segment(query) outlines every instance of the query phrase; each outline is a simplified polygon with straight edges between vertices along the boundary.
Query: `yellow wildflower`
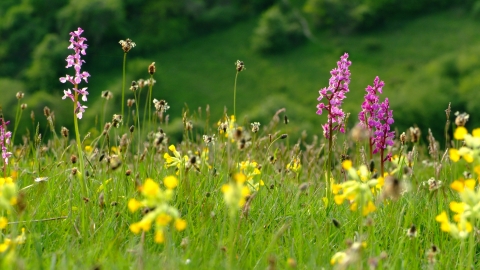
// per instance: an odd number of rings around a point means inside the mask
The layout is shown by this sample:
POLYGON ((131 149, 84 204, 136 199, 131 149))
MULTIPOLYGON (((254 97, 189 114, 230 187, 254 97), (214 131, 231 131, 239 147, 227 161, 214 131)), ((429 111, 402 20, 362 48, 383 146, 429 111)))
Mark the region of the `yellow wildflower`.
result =
POLYGON ((175 220, 175 224, 174 224, 177 231, 182 231, 186 229, 187 225, 187 224, 186 220, 180 218, 175 220))
POLYGON ((145 182, 142 189, 142 192, 145 196, 150 197, 155 197, 160 192, 160 188, 158 184, 152 179, 148 178, 145 182))
POLYGON ((343 263, 347 257, 347 254, 344 252, 338 252, 334 254, 331 259, 330 262, 331 265, 339 264, 343 264, 343 263))
POLYGON ((344 170, 349 171, 352 166, 352 161, 347 159, 348 160, 344 160, 342 163, 342 166, 344 170))
POLYGON ((162 213, 158 215, 156 219, 156 224, 160 225, 161 226, 166 226, 172 221, 172 217, 169 215, 165 213, 162 213))
POLYGON ((138 201, 137 200, 132 198, 133 199, 130 199, 128 203, 128 207, 131 212, 134 212, 138 210, 142 205, 142 203, 138 201))
POLYGON ((372 201, 368 201, 367 205, 363 207, 363 211, 362 212, 363 216, 367 216, 370 213, 374 212, 376 210, 376 206, 374 205, 372 201))
POLYGON ((8 223, 8 222, 7 218, 3 217, 0 217, 0 229, 5 229, 7 227, 8 223))
POLYGON ((156 243, 160 243, 158 244, 164 243, 165 239, 165 236, 163 230, 157 230, 155 233, 154 240, 156 243))
POLYGON ((457 140, 463 140, 466 134, 468 134, 468 132, 466 128, 462 126, 461 126, 457 128, 454 133, 454 138, 457 140))
POLYGON ((465 205, 467 205, 463 202, 457 202, 453 201, 451 202, 450 202, 449 206, 452 211, 459 214, 463 213, 465 210, 465 205))
POLYGON ((137 223, 132 223, 129 227, 129 228, 134 234, 138 234, 141 230, 141 226, 140 228, 138 221, 137 223))
POLYGON ((178 179, 174 176, 168 176, 164 178, 164 185, 169 189, 173 189, 178 186, 178 179))

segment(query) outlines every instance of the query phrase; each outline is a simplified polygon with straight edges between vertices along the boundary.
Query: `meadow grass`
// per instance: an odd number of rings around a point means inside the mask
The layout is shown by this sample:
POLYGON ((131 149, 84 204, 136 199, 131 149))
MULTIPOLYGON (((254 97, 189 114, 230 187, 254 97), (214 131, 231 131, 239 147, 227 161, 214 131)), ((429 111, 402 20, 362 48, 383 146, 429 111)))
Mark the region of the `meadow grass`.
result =
MULTIPOLYGON (((398 200, 382 199, 385 188, 375 189, 374 202, 377 209, 367 216, 351 210, 347 203, 336 205, 333 194, 325 180, 325 139, 308 136, 291 145, 282 136, 285 123, 275 116, 269 123, 262 123, 258 133, 252 133, 249 126, 236 125, 231 119, 224 131, 211 124, 204 134, 216 135, 216 140, 207 145, 200 135, 192 136, 191 130, 186 130, 183 140, 175 148, 181 158, 175 166, 166 167, 173 162, 165 156, 175 157, 165 133, 162 142, 156 130, 147 124, 141 139, 124 127, 112 128, 104 134, 100 131, 83 140, 86 168, 85 173, 90 196, 82 199, 78 175, 73 175, 72 155, 76 155, 75 146, 69 137, 55 136, 48 140, 36 133, 33 141, 28 140, 11 148, 14 155, 6 169, 6 176, 12 176, 20 192, 17 208, 8 214, 11 223, 3 232, 3 237, 16 236, 23 227, 27 233, 25 242, 9 248, 1 257, 3 266, 15 269, 21 268, 82 269, 88 268, 115 269, 155 269, 225 268, 232 269, 280 269, 293 268, 306 269, 331 268, 330 260, 335 253, 346 249, 354 242, 366 243, 350 268, 357 269, 376 265, 386 269, 457 268, 466 257, 465 245, 440 229, 436 216, 459 196, 448 186, 466 170, 472 170, 471 165, 460 160, 456 164, 442 157, 443 151, 428 157, 426 146, 408 143, 402 148, 411 151, 411 164, 405 163, 399 168, 387 162, 386 169, 408 187, 398 200), (188 224, 185 231, 177 231, 171 226, 165 229, 165 243, 155 243, 153 229, 137 234, 132 233, 131 226, 140 220, 147 209, 133 213, 129 210, 129 199, 142 200, 145 180, 151 178, 164 190, 163 179, 168 176, 176 176, 179 182, 171 202, 188 224), (228 205, 222 191, 225 185, 234 183, 238 172, 253 178, 243 205, 228 205), (439 189, 430 190, 424 183, 432 176, 443 182, 439 189), (428 253, 433 244, 439 251, 435 263, 429 262, 428 253), (87 232, 82 232, 81 211, 87 212, 87 232), (417 230, 417 237, 408 237, 407 231, 414 224, 417 230), (146 148, 137 153, 137 142, 142 143, 146 148), (122 133, 129 139, 120 142, 122 133), (435 173, 435 166, 442 164, 441 168, 435 173)), ((340 135, 334 148, 333 182, 340 184, 349 179, 340 162, 340 155, 348 154, 356 168, 365 163, 359 150, 368 144, 354 141, 346 135, 340 135)), ((392 151, 400 154, 400 144, 397 139, 392 151)), ((374 170, 368 178, 378 177, 374 170)), ((199 117, 198 122, 207 120, 199 117)))
MULTIPOLYGON (((476 181, 480 174, 478 146, 471 146, 466 135, 455 135, 454 151, 446 152, 433 141, 428 145, 407 140, 402 143, 398 133, 393 146, 387 149, 394 154, 394 162, 386 162, 385 170, 389 175, 379 176, 379 158, 374 156, 375 169, 364 155, 369 143, 355 140, 348 134, 337 134, 333 144, 331 168, 326 167, 327 141, 323 136, 289 133, 297 123, 284 121, 285 111, 280 108, 254 132, 250 122, 222 114, 223 103, 211 104, 210 109, 183 111, 183 135, 179 138, 170 138, 163 109, 148 111, 149 99, 141 104, 151 117, 123 117, 123 124, 99 128, 105 123, 79 122, 89 133, 82 134, 81 139, 85 168, 81 165, 73 134, 60 130, 61 125, 50 118, 50 129, 42 133, 25 134, 24 140, 13 145, 2 139, 2 145, 13 154, 7 165, 3 158, 3 175, 0 187, 16 186, 15 198, 0 202, 1 214, 8 218, 8 224, 3 224, 0 248, 1 269, 214 269, 310 269, 331 268, 430 269, 477 268, 477 219, 457 211, 457 222, 468 220, 473 228, 459 227, 460 235, 449 222, 439 221, 439 213, 452 207, 451 201, 470 203, 463 195, 468 193, 475 203, 480 196, 469 193, 467 181, 476 181), (343 192, 335 189, 350 181, 363 187, 354 193, 371 194, 374 209, 364 215, 356 199, 349 197, 343 202, 338 201, 343 192), (88 198, 81 195, 80 173, 87 184, 88 198), (396 179, 396 186, 382 184, 387 178, 396 179), (364 180, 356 178, 368 167, 364 180), (336 265, 331 264, 332 258, 337 258, 336 265), (186 228, 177 224, 186 221, 186 228), (461 150, 463 139, 467 147, 461 150), (344 161, 351 160, 352 168, 344 161), (287 140, 294 135, 298 140, 287 140)), ((310 90, 327 85, 329 70, 338 57, 324 54, 322 61, 331 62, 328 66, 318 66, 313 59, 300 63, 293 61, 299 50, 288 54, 292 61, 270 58, 286 76, 276 76, 274 68, 269 76, 260 77, 250 70, 272 67, 265 60, 247 61, 238 49, 239 55, 228 62, 228 72, 209 61, 206 52, 195 58, 185 55, 180 79, 205 95, 213 95, 201 82, 209 78, 194 70, 201 67, 216 74, 215 89, 226 89, 218 95, 232 99, 235 75, 234 59, 242 59, 248 69, 237 78, 237 114, 246 114, 247 104, 261 103, 266 93, 248 96, 245 89, 275 86, 298 75, 286 71, 300 67, 316 78, 310 90)), ((379 37, 392 45, 392 52, 378 52, 375 65, 362 64, 365 70, 383 72, 376 64, 395 54, 395 41, 379 37)), ((353 57, 352 86, 363 83, 362 90, 374 77, 364 78, 353 57)), ((435 56, 420 49, 406 56, 412 61, 426 60, 435 56)), ((172 107, 193 100, 187 93, 180 99, 163 92, 172 107)), ((168 82, 175 70, 165 66, 156 71, 168 82)), ((337 42, 356 53, 343 36, 337 42)), ((113 115, 100 113, 96 119, 110 119, 113 115)), ((314 104, 318 93, 314 89, 310 103, 314 104)), ((241 37, 231 36, 230 42, 241 42, 241 37)), ((305 51, 319 49, 307 44, 305 51)), ((317 117, 318 135, 322 117, 317 117)), ((475 129, 471 135, 477 139, 480 135, 475 129)), ((365 92, 351 94, 359 99, 365 92)), ((394 91, 386 90, 384 95, 389 96, 394 91)), ((304 94, 297 99, 311 99, 304 94)), ((227 38, 219 35, 218 43, 227 38)), ((4 190, 0 198, 8 198, 4 190)), ((398 68, 392 65, 391 74, 398 68)), ((107 107, 115 104, 106 102, 107 107)))

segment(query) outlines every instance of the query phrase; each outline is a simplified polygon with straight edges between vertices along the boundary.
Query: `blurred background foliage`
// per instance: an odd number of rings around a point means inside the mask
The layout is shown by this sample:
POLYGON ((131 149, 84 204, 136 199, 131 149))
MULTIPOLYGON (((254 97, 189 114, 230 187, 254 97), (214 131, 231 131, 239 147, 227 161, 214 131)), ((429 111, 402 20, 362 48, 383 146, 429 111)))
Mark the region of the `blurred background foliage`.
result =
MULTIPOLYGON (((69 128, 72 123, 71 103, 60 100, 65 86, 57 79, 72 71, 65 69, 69 33, 79 27, 83 28, 89 44, 84 67, 92 75, 88 85, 90 93, 85 121, 80 122, 83 130, 90 130, 89 122, 102 127, 98 120, 103 108, 99 93, 108 89, 116 95, 107 108, 107 119, 119 111, 123 53, 118 43, 120 39, 130 38, 138 44, 127 56, 127 82, 148 77, 147 66, 152 62, 158 63, 153 97, 167 100, 172 107, 169 112, 173 130, 178 129, 182 115, 188 106, 189 113, 199 118, 209 103, 212 124, 221 118, 225 107, 231 114, 233 100, 234 63, 238 58, 245 62, 247 70, 239 75, 237 103, 242 121, 259 121, 267 124, 278 109, 284 108, 292 123, 284 129, 299 138, 302 129, 314 135, 321 133, 320 125, 326 119, 315 115, 318 90, 328 84, 329 73, 343 52, 349 52, 353 62, 351 91, 345 103, 346 111, 351 112, 350 125, 355 124, 366 86, 378 75, 386 84, 384 97, 389 96, 396 121, 395 126, 400 132, 416 124, 425 132, 431 127, 437 137, 443 137, 446 107, 451 101, 453 111, 468 111, 471 115, 470 127, 480 125, 477 115, 480 81, 480 38, 477 33, 480 16, 480 1, 470 0, 84 0, 2 0, 0 4, 0 83, 2 94, 0 104, 7 119, 14 120, 17 101, 14 93, 21 91, 27 93, 24 101, 28 104, 19 133, 32 129, 31 110, 39 121, 46 105, 56 112, 56 122, 69 128)), ((143 91, 140 101, 144 104, 147 91, 143 91)))

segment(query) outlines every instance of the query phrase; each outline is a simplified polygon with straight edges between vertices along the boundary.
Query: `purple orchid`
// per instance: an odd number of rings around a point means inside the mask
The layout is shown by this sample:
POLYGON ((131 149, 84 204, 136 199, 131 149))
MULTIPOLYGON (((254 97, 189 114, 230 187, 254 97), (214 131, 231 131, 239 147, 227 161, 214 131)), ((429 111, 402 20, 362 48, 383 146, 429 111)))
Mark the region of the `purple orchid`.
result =
POLYGON ((322 125, 323 132, 325 137, 330 139, 333 131, 337 130, 343 133, 345 132, 344 120, 345 114, 341 108, 342 103, 346 96, 345 95, 349 90, 348 86, 350 82, 350 72, 348 68, 351 64, 351 61, 348 61, 348 55, 346 52, 337 63, 337 68, 335 68, 330 72, 332 76, 329 80, 329 86, 320 90, 319 93, 318 101, 326 100, 326 103, 319 103, 317 106, 317 114, 321 115, 325 109, 328 113, 328 119, 326 124, 322 125))
POLYGON ((80 35, 84 32, 81 28, 77 28, 79 29, 70 33, 70 44, 67 48, 74 50, 74 54, 67 56, 66 61, 67 63, 66 68, 73 67, 75 70, 75 76, 67 75, 58 79, 63 83, 70 82, 73 86, 73 94, 70 89, 64 90, 64 95, 61 99, 65 99, 68 97, 74 102, 75 110, 76 115, 78 119, 81 119, 85 110, 86 106, 82 105, 78 100, 78 95, 82 95, 82 101, 86 102, 88 94, 87 87, 80 89, 78 87, 82 80, 88 83, 87 79, 91 75, 86 71, 81 71, 82 64, 86 62, 81 58, 81 55, 86 55, 86 50, 88 45, 84 42, 88 40, 80 35))
POLYGON ((6 131, 6 127, 9 123, 9 121, 5 122, 3 118, 0 118, 0 144, 2 152, 2 158, 4 161, 4 165, 8 165, 9 158, 12 156, 12 153, 8 151, 7 146, 10 142, 10 141, 12 134, 10 131, 6 131))
POLYGON ((384 82, 380 80, 378 76, 374 80, 374 85, 373 87, 369 85, 365 89, 367 93, 364 97, 364 101, 361 106, 362 110, 359 114, 358 118, 362 127, 369 131, 370 134, 369 139, 369 146, 370 160, 372 157, 372 150, 374 143, 372 135, 373 135, 373 128, 375 127, 376 123, 377 114, 380 106, 378 103, 379 99, 378 93, 382 93, 384 82))
POLYGON ((385 98, 385 101, 380 104, 377 114, 377 119, 375 122, 374 142, 375 148, 373 151, 374 154, 387 148, 387 146, 393 146, 394 142, 393 141, 395 135, 395 131, 390 131, 390 125, 394 123, 393 115, 393 111, 389 109, 389 102, 388 98, 385 98))
POLYGON ((393 112, 394 111, 390 110, 388 98, 385 98, 385 101, 381 103, 377 112, 377 116, 374 125, 375 128, 373 141, 375 148, 373 151, 374 154, 380 152, 381 171, 381 175, 383 176, 384 168, 384 161, 391 160, 392 154, 388 152, 387 156, 384 156, 384 152, 387 146, 393 146, 394 142, 393 141, 395 135, 395 131, 390 131, 390 127, 394 122, 393 116, 393 112))

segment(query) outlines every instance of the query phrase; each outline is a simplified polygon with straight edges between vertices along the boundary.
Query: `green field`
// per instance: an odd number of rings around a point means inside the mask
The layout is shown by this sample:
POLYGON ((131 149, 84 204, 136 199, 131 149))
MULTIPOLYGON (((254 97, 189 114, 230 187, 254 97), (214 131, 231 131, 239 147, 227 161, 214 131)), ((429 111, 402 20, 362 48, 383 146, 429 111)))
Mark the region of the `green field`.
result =
MULTIPOLYGON (((157 66, 152 98, 147 99, 145 87, 141 92, 138 118, 125 115, 118 127, 103 128, 102 118, 106 122, 121 111, 122 75, 122 52, 119 47, 118 64, 108 70, 91 61, 81 67, 92 74, 88 84, 80 83, 90 91, 84 117, 74 126, 73 104, 69 99, 61 100, 63 83, 54 92, 27 94, 18 104, 25 102, 30 106, 21 115, 24 122, 15 129, 20 117, 14 89, 22 88, 8 79, 10 99, 3 108, 9 125, 0 120, 0 144, 2 153, 12 152, 9 161, 2 155, 0 185, 0 269, 368 269, 476 269, 480 267, 478 238, 480 211, 480 128, 475 116, 477 75, 480 68, 478 23, 460 8, 405 21, 391 21, 372 33, 336 35, 326 31, 315 34, 315 39, 282 54, 261 56, 250 49, 250 36, 258 21, 250 19, 225 30, 194 39, 149 57, 137 58, 134 50, 149 44, 139 44, 127 54, 126 99, 135 98, 129 89, 129 81, 148 78, 147 67, 153 61, 157 66), (377 153, 370 160, 368 141, 356 141, 347 134, 336 133, 334 144, 323 136, 321 127, 327 117, 315 115, 319 89, 328 86, 330 71, 344 52, 349 52, 351 83, 343 108, 350 115, 348 127, 355 123, 367 87, 377 75, 386 83, 380 99, 390 98, 395 122, 390 128, 397 130, 393 146, 384 148, 394 155, 392 160, 383 162, 377 153), (153 98, 166 100, 171 107, 162 117, 149 120, 155 108, 143 116, 153 98), (244 61, 247 70, 238 73, 236 102, 237 122, 223 115, 225 106, 229 117, 233 112, 233 92, 236 73, 234 64, 237 59, 244 61), (453 112, 467 110, 471 115, 465 129, 455 125, 453 112), (401 141, 400 134, 416 124, 422 129, 421 139, 416 142, 408 132, 406 141, 401 141), (41 111, 46 103, 55 112, 56 120, 47 122, 41 111), (453 137, 445 138, 446 109, 450 101, 452 105, 447 133, 453 137), (106 102, 99 95, 106 88, 116 97, 106 102), (14 143, 5 139, 7 130, 17 134, 14 143), (253 122, 261 122, 258 133, 251 131, 253 122), (35 111, 35 120, 29 119, 30 108, 35 111), (216 137, 208 144, 204 135, 216 137), (69 135, 60 129, 69 125, 69 135), (427 137, 430 126, 435 137, 427 137)), ((91 45, 87 51, 102 60, 98 49, 91 45)))

